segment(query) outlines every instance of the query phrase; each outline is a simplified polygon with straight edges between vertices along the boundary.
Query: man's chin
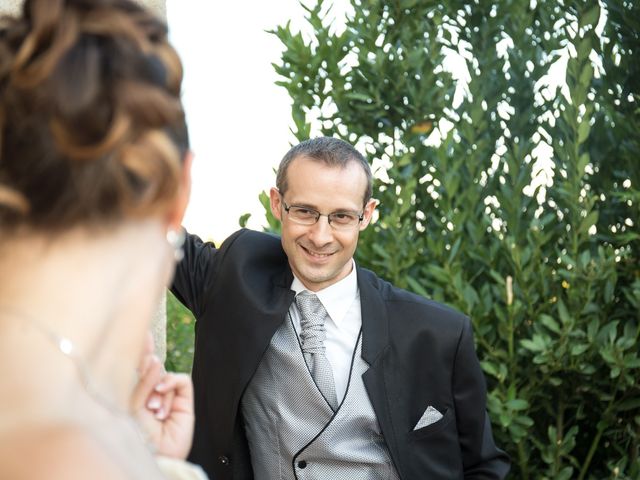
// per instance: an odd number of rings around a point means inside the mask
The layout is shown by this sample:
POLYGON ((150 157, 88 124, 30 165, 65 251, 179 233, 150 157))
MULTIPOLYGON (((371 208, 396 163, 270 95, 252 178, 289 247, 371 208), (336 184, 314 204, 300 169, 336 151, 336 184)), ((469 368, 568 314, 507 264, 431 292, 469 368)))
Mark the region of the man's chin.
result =
POLYGON ((332 279, 335 275, 331 275, 326 269, 313 268, 308 266, 302 269, 298 269, 296 274, 305 286, 314 286, 314 287, 328 283, 330 284, 332 279))

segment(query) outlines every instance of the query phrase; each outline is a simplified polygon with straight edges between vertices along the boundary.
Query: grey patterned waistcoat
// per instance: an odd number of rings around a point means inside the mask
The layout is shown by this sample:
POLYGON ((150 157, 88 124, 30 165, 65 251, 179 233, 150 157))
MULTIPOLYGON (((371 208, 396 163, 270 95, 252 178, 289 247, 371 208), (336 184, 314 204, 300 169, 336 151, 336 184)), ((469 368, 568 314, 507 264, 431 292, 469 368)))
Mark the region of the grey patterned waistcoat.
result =
POLYGON ((361 357, 361 334, 355 347, 347 393, 335 414, 316 386, 306 366, 296 332, 289 316, 274 335, 268 348, 242 399, 242 406, 255 480, 304 480, 331 479, 366 480, 398 480, 361 376, 369 367, 361 357))

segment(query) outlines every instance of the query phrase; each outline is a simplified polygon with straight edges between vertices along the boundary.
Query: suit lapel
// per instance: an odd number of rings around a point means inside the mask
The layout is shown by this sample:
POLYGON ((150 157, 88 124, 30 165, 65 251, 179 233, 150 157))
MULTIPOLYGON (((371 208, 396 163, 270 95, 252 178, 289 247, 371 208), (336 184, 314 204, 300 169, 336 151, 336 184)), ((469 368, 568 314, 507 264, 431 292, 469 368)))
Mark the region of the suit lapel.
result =
POLYGON ((264 297, 260 299, 261 311, 254 316, 261 318, 261 322, 255 322, 254 318, 250 318, 250 323, 246 324, 248 328, 252 329, 260 359, 261 358, 275 332, 285 319, 288 310, 293 300, 294 293, 290 288, 293 278, 291 271, 287 266, 283 270, 272 277, 271 288, 263 292, 264 297))
POLYGON ((385 302, 383 301, 381 293, 376 287, 378 280, 376 276, 371 272, 365 269, 357 268, 358 285, 360 292, 363 334, 362 357, 369 365, 373 365, 380 354, 388 344, 389 340, 389 328, 385 302))
MULTIPOLYGON (((285 319, 286 315, 295 293, 289 289, 293 276, 286 262, 282 268, 272 275, 268 282, 251 284, 252 279, 260 278, 259 274, 245 275, 250 280, 243 283, 230 284, 218 297, 228 300, 221 310, 220 317, 227 320, 215 334, 218 348, 209 348, 212 365, 234 365, 232 369, 221 367, 221 376, 227 385, 234 385, 228 391, 221 393, 217 384, 211 383, 211 400, 217 402, 226 396, 234 414, 240 401, 241 396, 252 377, 275 332, 285 319)), ((286 260, 282 252, 282 257, 286 260)))
POLYGON ((363 336, 362 341, 362 358, 371 366, 362 376, 364 383, 386 443, 388 447, 399 475, 398 462, 399 455, 395 432, 393 426, 386 376, 392 374, 392 367, 389 363, 389 320, 385 301, 379 288, 381 281, 370 271, 358 268, 358 283, 360 291, 363 336))

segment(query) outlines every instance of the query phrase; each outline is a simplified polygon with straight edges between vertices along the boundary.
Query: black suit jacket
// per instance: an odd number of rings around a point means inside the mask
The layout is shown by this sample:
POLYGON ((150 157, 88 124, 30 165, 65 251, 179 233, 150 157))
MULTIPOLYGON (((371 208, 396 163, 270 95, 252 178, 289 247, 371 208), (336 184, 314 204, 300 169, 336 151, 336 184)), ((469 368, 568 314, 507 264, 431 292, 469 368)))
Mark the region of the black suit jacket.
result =
MULTIPOLYGON (((486 396, 484 378, 475 353, 470 322, 467 317, 447 307, 394 287, 366 269, 357 268, 363 323, 362 357, 370 366, 363 379, 396 469, 403 480, 497 479, 505 477, 509 467, 508 457, 495 446, 485 406, 486 396), (414 427, 428 406, 433 406, 445 416, 432 425, 414 431, 414 427)), ((253 477, 240 407, 240 400, 275 332, 284 319, 294 296, 290 288, 293 277, 278 237, 243 229, 229 237, 219 250, 189 234, 185 246, 185 258, 177 268, 172 291, 194 314, 197 320, 193 376, 195 391, 196 428, 190 460, 201 465, 211 477, 220 480, 249 480, 253 477)))

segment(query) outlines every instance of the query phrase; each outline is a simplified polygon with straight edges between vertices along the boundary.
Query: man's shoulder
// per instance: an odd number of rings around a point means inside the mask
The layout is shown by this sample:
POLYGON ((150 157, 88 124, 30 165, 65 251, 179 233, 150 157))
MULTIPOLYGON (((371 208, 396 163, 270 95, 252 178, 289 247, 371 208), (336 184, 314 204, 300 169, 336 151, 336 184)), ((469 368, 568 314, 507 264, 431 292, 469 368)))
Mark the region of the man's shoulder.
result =
POLYGON ((229 248, 243 247, 241 248, 254 247, 263 250, 281 249, 281 241, 279 236, 270 233, 257 231, 245 228, 243 228, 230 235, 223 243, 221 248, 229 248))
POLYGON ((283 265, 287 265, 287 258, 281 243, 280 237, 270 233, 260 232, 248 229, 240 229, 225 240, 221 246, 220 251, 222 255, 222 264, 229 265, 239 265, 252 271, 256 270, 262 271, 281 270, 283 265))
POLYGON ((363 278, 363 282, 367 282, 376 290, 391 312, 398 309, 408 312, 414 312, 418 314, 422 317, 434 319, 441 319, 447 322, 463 323, 469 321, 467 316, 454 308, 447 305, 417 294, 396 286, 389 282, 381 278, 373 272, 369 270, 361 268, 359 272, 363 278))

